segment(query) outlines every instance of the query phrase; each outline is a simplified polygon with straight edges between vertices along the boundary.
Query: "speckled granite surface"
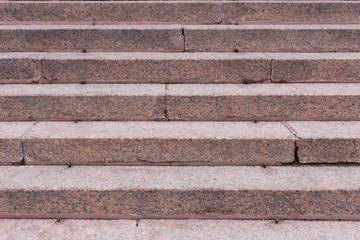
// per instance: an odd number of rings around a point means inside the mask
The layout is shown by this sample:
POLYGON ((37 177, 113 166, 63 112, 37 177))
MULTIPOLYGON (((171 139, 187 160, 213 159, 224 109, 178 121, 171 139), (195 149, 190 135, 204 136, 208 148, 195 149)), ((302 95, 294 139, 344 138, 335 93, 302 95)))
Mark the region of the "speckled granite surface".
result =
POLYGON ((92 24, 92 22, 123 23, 129 22, 130 23, 219 23, 222 19, 222 4, 205 2, 158 2, 152 1, 139 3, 129 1, 107 2, 73 2, 45 2, 41 3, 35 2, 8 2, 0 3, 0 21, 33 22, 85 22, 92 24))
POLYGON ((35 26, 31 25, 15 26, 0 26, 0 38, 2 42, 0 46, 0 51, 7 52, 26 51, 31 52, 54 51, 89 51, 93 50, 104 51, 128 51, 135 50, 139 51, 143 50, 172 51, 182 51, 184 47, 184 39, 179 25, 157 25, 153 26, 145 25, 121 25, 117 26, 97 25, 93 26, 85 25, 71 25, 67 26, 63 25, 43 25, 35 26))
POLYGON ((269 23, 278 24, 279 22, 284 23, 355 23, 359 23, 360 21, 359 13, 360 9, 360 4, 356 1, 252 1, 233 1, 233 2, 224 2, 224 11, 225 21, 233 23, 269 23))
POLYGON ((294 129, 298 137, 297 141, 299 160, 302 163, 337 163, 339 162, 356 163, 360 162, 360 122, 355 121, 353 122, 288 122, 290 126, 294 129))
POLYGON ((360 26, 354 25, 284 25, 236 25, 190 26, 185 27, 184 35, 185 37, 185 50, 195 51, 229 50, 237 49, 238 51, 271 52, 283 51, 292 52, 356 52, 360 50, 360 43, 357 39, 360 33, 360 26))
POLYGON ((270 80, 270 60, 267 55, 260 53, 185 53, 108 53, 105 52, 101 53, 5 53, 0 55, 0 64, 13 67, 4 72, 0 70, 0 82, 25 82, 38 81, 46 83, 78 83, 82 82, 93 83, 174 83, 178 82, 185 83, 241 83, 245 81, 252 82, 257 82, 270 80), (24 69, 19 74, 15 69, 24 69), (42 68, 42 72, 38 70, 42 68))
POLYGON ((86 84, 68 85, 51 85, 47 84, 35 85, 13 85, 9 84, 0 86, 0 120, 5 121, 22 121, 33 120, 52 121, 56 120, 60 121, 69 120, 144 120, 165 119, 165 85, 137 85, 125 84, 121 85, 115 84, 93 85, 86 84))
POLYGON ((293 136, 282 123, 223 122, 106 122, 52 123, 38 123, 24 139, 25 162, 30 163, 66 164, 71 162, 78 163, 105 163, 109 162, 126 163, 168 163, 173 162, 192 163, 255 164, 267 164, 272 165, 277 163, 292 162, 295 148, 293 136))
POLYGON ((1 167, 0 171, 7 174, 1 174, 0 203, 0 217, 60 217, 64 218, 94 217, 98 218, 121 217, 196 217, 208 218, 223 216, 223 217, 260 219, 265 218, 316 219, 359 219, 360 172, 358 167, 269 167, 265 168, 257 167, 99 167, 48 167, 34 166, 32 167, 1 167))
POLYGON ((194 85, 177 84, 175 85, 169 85, 167 89, 167 114, 168 118, 178 120, 270 120, 278 121, 289 120, 360 120, 360 85, 356 84, 256 84, 247 85, 241 84, 236 85, 232 84, 220 85, 194 85))

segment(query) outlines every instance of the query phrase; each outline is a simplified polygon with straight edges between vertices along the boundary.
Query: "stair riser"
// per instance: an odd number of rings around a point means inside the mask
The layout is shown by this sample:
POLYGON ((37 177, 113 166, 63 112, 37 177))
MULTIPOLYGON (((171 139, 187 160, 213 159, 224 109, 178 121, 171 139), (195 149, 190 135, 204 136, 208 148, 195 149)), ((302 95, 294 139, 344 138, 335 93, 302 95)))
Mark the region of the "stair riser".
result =
POLYGON ((272 79, 276 82, 345 82, 360 82, 360 68, 358 67, 360 63, 360 59, 307 59, 287 60, 274 60, 272 67, 272 79))
POLYGON ((32 121, 36 120, 41 121, 59 121, 82 120, 118 120, 116 121, 132 120, 136 121, 141 120, 166 120, 165 109, 165 95, 161 96, 27 96, 21 97, 17 96, 11 97, 0 97, 0 121, 32 121))
POLYGON ((360 29, 338 29, 329 27, 329 29, 303 29, 299 26, 299 29, 264 29, 260 27, 256 29, 226 28, 205 29, 194 27, 184 27, 184 35, 183 37, 181 27, 166 27, 152 28, 136 27, 132 29, 100 28, 96 26, 88 28, 68 29, 64 27, 60 29, 29 29, 19 27, 18 29, 0 28, 0 35, 1 44, 0 51, 6 52, 21 51, 37 52, 46 51, 158 51, 189 51, 193 52, 202 51, 228 51, 251 52, 283 52, 287 51, 300 52, 360 52, 360 44, 358 40, 360 36, 360 29))
POLYGON ((302 24, 307 23, 360 23, 359 12, 360 14, 360 6, 359 2, 333 2, 329 1, 325 2, 317 2, 307 1, 298 2, 294 1, 280 2, 270 2, 272 1, 264 2, 249 1, 247 2, 224 2, 224 20, 228 23, 267 23, 298 23, 302 24))
POLYGON ((0 30, 0 39, 2 43, 0 47, 0 51, 10 52, 15 51, 42 52, 40 51, 90 51, 94 50, 101 51, 129 51, 133 50, 140 51, 184 51, 184 41, 180 28, 166 29, 129 29, 125 30, 111 29, 77 29, 65 29, 59 30, 55 29, 43 30, 0 30))
POLYGON ((79 190, 68 190, 50 191, 42 190, 25 191, 15 190, 0 190, 0 217, 13 218, 124 218, 132 219, 139 218, 210 218, 237 219, 271 219, 275 218, 286 219, 360 219, 358 200, 360 196, 360 191, 333 191, 329 190, 317 191, 280 191, 246 190, 233 191, 229 190, 219 190, 213 191, 204 189, 184 191, 178 190, 127 190, 117 189, 113 191, 79 190))
POLYGON ((198 24, 217 24, 221 22, 226 24, 257 23, 360 23, 359 13, 360 11, 360 4, 356 2, 295 2, 201 2, 120 2, 84 2, 80 3, 74 2, 41 2, 8 2, 0 3, 0 22, 9 23, 43 22, 46 23, 66 23, 81 22, 89 24, 107 22, 111 24, 128 23, 175 23, 198 24))
POLYGON ((8 59, 0 60, 0 66, 7 70, 6 72, 0 71, 0 82, 5 83, 19 83, 40 82, 47 83, 51 82, 58 83, 79 83, 83 81, 90 83, 193 83, 240 82, 246 80, 255 82, 270 80, 270 60, 262 59, 243 59, 213 59, 199 60, 191 59, 185 60, 167 59, 157 59, 111 60, 101 59, 97 60, 85 59, 81 60, 61 59, 34 60, 28 59, 8 59))
POLYGON ((82 96, 76 96, 0 96, 0 121, 67 121, 76 120, 83 121, 98 120, 102 121, 111 120, 121 121, 128 120, 164 120, 207 121, 231 121, 246 120, 271 121, 320 120, 334 121, 349 120, 360 120, 360 96, 343 96, 339 95, 329 96, 228 96, 175 96, 167 94, 165 104, 165 95, 161 96, 82 96))
POLYGON ((167 95, 167 118, 174 120, 268 120, 286 121, 292 120, 360 120, 360 96, 262 96, 177 96, 167 95))
POLYGON ((354 162, 359 163, 360 161, 360 138, 349 138, 347 139, 307 139, 303 140, 301 139, 297 141, 298 150, 298 154, 300 163, 337 163, 341 162, 350 163, 354 162))
POLYGON ((294 150, 295 146, 293 140, 279 139, 217 139, 209 137, 209 139, 162 139, 155 136, 153 138, 121 139, 108 139, 104 138, 94 139, 35 139, 24 139, 25 164, 66 164, 70 163, 79 164, 126 164, 141 165, 155 163, 163 164, 176 163, 183 165, 259 165, 263 164, 272 165, 278 165, 281 163, 289 163, 294 161, 294 150))
POLYGON ((40 3, 24 2, 0 3, 0 22, 8 23, 15 22, 43 22, 72 23, 81 22, 91 24, 94 22, 97 24, 106 23, 114 24, 127 23, 162 23, 213 24, 222 22, 223 15, 221 3, 197 2, 174 2, 170 3, 164 2, 143 2, 139 3, 135 2, 81 2, 57 3, 46 2, 40 3))
POLYGON ((259 26, 259 29, 197 29, 196 27, 189 29, 185 27, 185 49, 189 51, 213 51, 236 50, 240 52, 265 52, 336 52, 358 52, 360 49, 360 44, 359 40, 360 35, 360 31, 356 30, 336 29, 310 29, 262 29, 259 26))

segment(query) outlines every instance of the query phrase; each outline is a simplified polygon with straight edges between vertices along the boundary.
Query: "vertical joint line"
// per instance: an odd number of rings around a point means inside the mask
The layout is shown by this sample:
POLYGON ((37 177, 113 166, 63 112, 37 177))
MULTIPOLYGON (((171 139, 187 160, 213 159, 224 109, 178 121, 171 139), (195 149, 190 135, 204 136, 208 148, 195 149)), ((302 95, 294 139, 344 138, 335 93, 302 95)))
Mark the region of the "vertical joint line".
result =
POLYGON ((300 163, 299 158, 298 151, 297 140, 295 140, 295 147, 294 158, 294 162, 295 164, 299 164, 300 163))
POLYGON ((43 56, 40 60, 40 64, 39 69, 40 73, 40 77, 37 81, 38 83, 42 81, 49 81, 47 82, 52 83, 52 80, 50 79, 45 78, 44 73, 44 58, 43 56))
POLYGON ((137 238, 138 229, 140 221, 140 219, 137 219, 135 224, 134 237, 133 239, 136 240, 137 238))
POLYGON ((220 23, 220 24, 225 22, 225 2, 222 2, 222 19, 220 23))
POLYGON ((22 134, 20 138, 21 152, 21 160, 19 164, 17 165, 25 165, 25 152, 24 139, 27 134, 31 131, 38 122, 33 123, 23 134, 22 134))
POLYGON ((164 108, 165 119, 168 120, 169 120, 168 116, 167 101, 167 96, 168 84, 165 84, 165 93, 164 100, 164 104, 165 110, 164 108))
POLYGON ((273 82, 273 64, 274 60, 272 58, 270 61, 270 82, 273 82))
POLYGON ((186 48, 185 50, 186 44, 185 31, 184 27, 181 28, 181 32, 183 39, 183 52, 186 52, 186 48))
POLYGON ((283 121, 284 126, 288 129, 290 133, 294 135, 295 139, 294 144, 294 162, 292 163, 297 164, 301 163, 300 162, 299 160, 298 149, 298 140, 299 138, 297 133, 295 129, 290 126, 286 121, 283 121))

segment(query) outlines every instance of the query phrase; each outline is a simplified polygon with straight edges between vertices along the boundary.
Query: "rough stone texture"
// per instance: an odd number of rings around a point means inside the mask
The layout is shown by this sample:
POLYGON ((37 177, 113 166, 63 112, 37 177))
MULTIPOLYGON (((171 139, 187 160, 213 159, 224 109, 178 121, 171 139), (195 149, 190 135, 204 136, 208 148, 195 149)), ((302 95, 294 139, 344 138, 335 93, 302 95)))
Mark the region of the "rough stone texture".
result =
POLYGON ((297 141, 299 161, 302 163, 326 163, 353 162, 357 163, 360 162, 360 122, 289 122, 289 124, 295 131, 299 139, 297 141))
POLYGON ((85 22, 92 24, 93 22, 100 23, 108 22, 113 23, 199 23, 219 23, 222 19, 222 5, 217 3, 201 2, 118 2, 36 2, 0 2, 0 21, 9 23, 14 22, 58 22, 62 23, 85 22))
POLYGON ((118 84, 88 85, 79 84, 75 85, 52 85, 48 84, 40 85, 9 85, 0 85, 0 120, 4 121, 49 120, 138 120, 165 119, 165 85, 118 84))
POLYGON ((340 221, 281 221, 277 224, 273 221, 257 221, 203 220, 141 220, 137 232, 137 240, 165 240, 172 239, 191 240, 195 239, 200 240, 214 240, 223 239, 242 240, 246 239, 267 240, 303 240, 307 239, 318 240, 330 239, 334 240, 353 239, 357 239, 360 233, 360 222, 340 221))
POLYGON ((167 116, 169 119, 182 120, 360 120, 360 84, 257 84, 247 85, 241 84, 203 85, 187 84, 177 85, 167 85, 167 116))
POLYGON ((136 228, 136 222, 127 220, 62 220, 59 224, 55 219, 47 220, 13 219, 0 219, 0 238, 3 240, 40 240, 38 239, 47 240, 61 239, 64 240, 106 240, 113 239, 134 240, 134 235, 136 228))
POLYGON ((184 41, 180 26, 176 25, 120 25, 116 26, 106 25, 99 26, 59 25, 44 25, 0 26, 0 51, 30 51, 34 52, 49 51, 72 51, 76 50, 81 51, 103 50, 114 51, 119 51, 134 50, 139 51, 143 50, 156 51, 183 51, 184 47, 184 41))
POLYGON ((78 83, 82 82, 93 83, 232 83, 251 82, 270 81, 270 59, 266 54, 258 53, 237 54, 235 53, 144 53, 110 53, 6 53, 0 54, 0 64, 4 67, 0 69, 0 83, 26 83, 34 81, 60 83, 78 83))
POLYGON ((314 2, 285 1, 279 2, 250 2, 224 2, 224 16, 226 22, 235 23, 271 23, 275 24, 282 23, 360 23, 360 3, 355 1, 349 2, 333 2, 335 1, 314 2))
POLYGON ((152 83, 212 83, 233 82, 240 83, 245 81, 256 82, 270 80, 270 60, 266 55, 259 53, 246 54, 224 53, 119 53, 65 54, 53 53, 48 53, 43 61, 43 73, 45 78, 55 82, 63 83, 87 81, 88 82, 109 82, 152 83))
POLYGON ((9 53, 11 54, 2 53, 0 56, 0 83, 30 83, 33 81, 37 80, 41 77, 41 73, 39 70, 40 63, 39 56, 33 56, 28 54, 24 56, 24 55, 16 53, 9 53))
POLYGON ((229 164, 275 164, 292 162, 295 148, 293 135, 280 123, 223 122, 80 122, 76 123, 68 122, 57 122, 47 123, 38 123, 24 138, 25 161, 30 164, 35 163, 49 164, 84 163, 130 163, 134 164, 159 163, 191 163, 204 164, 208 163, 229 164))
POLYGON ((243 51, 297 51, 312 52, 316 51, 331 52, 337 51, 348 52, 355 52, 360 50, 360 26, 358 25, 241 25, 235 26, 216 25, 212 26, 185 26, 185 49, 192 51, 234 50, 243 51))
POLYGON ((34 123, 23 123, 5 122, 1 122, 0 125, 0 164, 7 163, 17 163, 21 162, 23 157, 21 139, 28 129, 29 130, 34 123))
POLYGON ((72 218, 106 218, 124 217, 131 218, 154 217, 169 218, 190 217, 211 218, 211 217, 259 219, 273 218, 290 219, 360 219, 360 205, 358 200, 360 196, 360 168, 356 167, 238 167, 234 166, 226 167, 111 167, 84 166, 80 167, 42 166, 24 166, 20 167, 0 167, 0 217, 4 218, 14 217, 29 218, 49 217, 72 218))
POLYGON ((272 53, 268 55, 273 59, 272 64, 272 80, 276 82, 360 82, 360 56, 356 53, 277 53, 272 53))

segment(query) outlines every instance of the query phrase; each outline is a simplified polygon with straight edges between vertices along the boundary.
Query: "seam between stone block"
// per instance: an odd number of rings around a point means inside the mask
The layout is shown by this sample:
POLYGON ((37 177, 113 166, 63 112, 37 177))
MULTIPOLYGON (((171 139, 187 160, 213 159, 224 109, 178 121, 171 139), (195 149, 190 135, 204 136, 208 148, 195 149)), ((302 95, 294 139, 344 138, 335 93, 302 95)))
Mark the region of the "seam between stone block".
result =
POLYGON ((26 156, 25 152, 24 139, 28 134, 39 122, 35 122, 21 135, 20 139, 21 149, 21 163, 18 165, 25 165, 25 158, 26 160, 25 154, 26 156))
POLYGON ((137 219, 135 222, 134 236, 133 239, 136 240, 137 238, 138 231, 140 220, 141 219, 137 219))
POLYGON ((289 131, 290 132, 295 136, 295 139, 298 139, 299 138, 297 133, 295 129, 292 127, 291 126, 287 121, 282 121, 282 122, 284 125, 289 131))
POLYGON ((168 99, 167 101, 168 88, 168 84, 165 84, 165 94, 164 99, 165 97, 164 102, 164 108, 165 106, 164 112, 165 116, 164 116, 166 120, 170 120, 168 116, 168 110, 167 105, 168 101, 167 103, 168 99))
POLYGON ((299 159, 298 150, 298 135, 295 129, 291 127, 289 123, 285 121, 282 121, 283 125, 287 128, 290 133, 294 135, 295 138, 294 143, 294 161, 291 163, 289 164, 298 164, 300 163, 299 159))

